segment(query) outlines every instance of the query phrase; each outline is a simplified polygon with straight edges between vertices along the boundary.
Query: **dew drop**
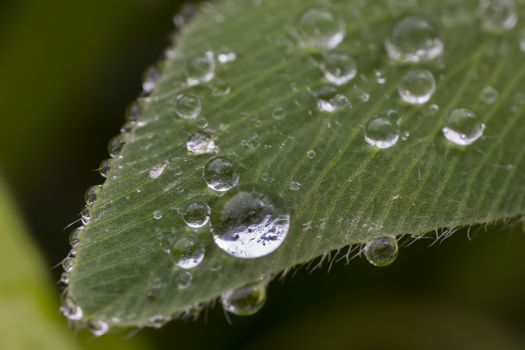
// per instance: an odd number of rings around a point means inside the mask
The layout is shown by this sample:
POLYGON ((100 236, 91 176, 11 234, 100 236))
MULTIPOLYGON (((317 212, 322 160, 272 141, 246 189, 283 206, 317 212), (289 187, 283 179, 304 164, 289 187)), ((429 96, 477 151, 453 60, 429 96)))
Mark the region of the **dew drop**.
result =
POLYGON ((143 91, 147 94, 151 93, 154 90, 156 86, 158 81, 160 80, 161 74, 160 70, 156 67, 151 67, 149 68, 148 68, 144 76, 143 85, 142 83, 143 91))
POLYGON ((368 122, 365 128, 365 141, 372 146, 377 148, 384 149, 389 148, 393 146, 398 142, 400 134, 398 127, 395 123, 388 119, 383 117, 378 117, 368 122))
POLYGON ((275 120, 282 120, 285 116, 286 115, 285 110, 281 107, 276 107, 274 110, 272 115, 275 120))
POLYGON ((325 49, 331 49, 337 47, 343 40, 345 36, 345 25, 343 21, 331 12, 325 9, 313 8, 305 12, 300 19, 298 26, 298 33, 301 45, 307 47, 325 49))
POLYGON ((217 61, 218 59, 219 63, 224 64, 235 61, 237 58, 237 57, 236 53, 232 51, 227 49, 223 49, 223 50, 219 52, 217 56, 217 61))
POLYGON ((310 150, 308 151, 307 152, 307 158, 312 159, 314 159, 316 154, 314 150, 310 150))
POLYGON ((291 181, 289 184, 289 189, 292 191, 299 191, 301 187, 301 184, 299 182, 295 181, 291 181))
POLYGON ((90 215, 89 210, 86 206, 81 212, 81 223, 82 221, 83 225, 87 225, 88 224, 90 220, 90 215))
POLYGON ((211 229, 214 241, 217 246, 229 254, 237 258, 250 259, 262 257, 271 253, 281 246, 287 235, 290 223, 290 216, 282 201, 278 196, 263 189, 258 186, 242 186, 237 190, 232 191, 219 199, 213 207, 211 219, 211 229))
POLYGON ((117 158, 121 152, 124 146, 125 142, 122 136, 121 135, 117 135, 111 139, 108 145, 108 151, 111 157, 113 158, 117 158))
POLYGON ((94 335, 98 337, 103 335, 107 333, 109 330, 109 325, 107 322, 100 320, 96 320, 98 321, 90 321, 87 326, 90 332, 94 335))
POLYGON ((111 169, 111 164, 112 160, 110 159, 106 159, 101 162, 98 169, 99 172, 102 177, 107 178, 108 175, 111 169))
POLYGON ((486 86, 481 92, 481 99, 485 104, 490 105, 495 104, 499 96, 499 93, 494 87, 490 86, 486 86))
POLYGON ((160 315, 155 315, 148 319, 147 324, 149 326, 158 329, 165 325, 169 320, 167 317, 160 315))
POLYGON ((337 108, 336 101, 337 94, 338 92, 336 88, 332 86, 327 85, 321 87, 315 91, 316 103, 318 108, 321 112, 330 113, 335 112, 337 108))
POLYGON ((203 178, 209 188, 216 191, 221 192, 227 191, 236 186, 240 177, 236 167, 233 162, 226 158, 220 157, 216 157, 209 160, 205 165, 203 171, 203 178))
POLYGON ((323 72, 326 79, 330 82, 337 85, 343 85, 354 79, 357 73, 357 66, 354 60, 349 56, 345 54, 332 52, 325 55, 320 67, 323 72))
POLYGON ((423 69, 409 69, 404 75, 401 80, 398 90, 399 96, 406 102, 410 104, 424 104, 430 100, 436 89, 436 84, 434 76, 430 71, 423 69))
POLYGON ((176 260, 175 264, 179 267, 183 269, 191 269, 196 267, 204 260, 205 250, 203 246, 197 242, 189 238, 184 237, 177 240, 172 244, 170 245, 169 250, 170 255, 176 260))
POLYGON ((158 220, 162 219, 163 216, 161 211, 157 210, 153 212, 153 215, 154 219, 158 220))
POLYGON ((191 57, 187 65, 187 85, 192 86, 211 81, 215 76, 215 62, 213 52, 207 51, 205 53, 191 57))
POLYGON ((518 17, 516 4, 514 0, 481 0, 479 9, 483 24, 483 26, 486 30, 494 32, 501 32, 509 30, 515 27, 518 21, 518 17))
POLYGON ((232 314, 240 316, 247 316, 252 315, 259 311, 264 306, 266 299, 267 280, 262 280, 225 293, 221 297, 221 302, 224 310, 232 314))
POLYGON ((157 165, 152 168, 149 172, 149 177, 152 179, 156 179, 160 177, 163 173, 167 166, 168 165, 167 162, 163 162, 163 163, 157 165))
POLYGON ((202 110, 202 105, 200 100, 198 96, 191 93, 183 94, 178 95, 175 99, 174 104, 175 111, 181 118, 189 120, 194 120, 198 118, 202 110))
POLYGON ((200 202, 194 202, 187 205, 184 210, 183 214, 183 218, 185 222, 189 227, 194 228, 200 228, 204 226, 208 223, 211 209, 206 203, 200 202))
POLYGON ((218 148, 215 143, 212 137, 204 133, 197 132, 191 135, 186 143, 186 147, 189 155, 198 155, 209 154, 218 152, 218 148))
POLYGON ((378 84, 382 85, 386 83, 386 78, 381 70, 375 70, 374 73, 375 78, 378 84))
POLYGON ((87 206, 91 206, 95 203, 97 196, 98 192, 101 190, 102 186, 100 185, 94 185, 96 186, 92 186, 86 191, 84 196, 85 202, 87 206))
POLYGON ((211 87, 212 93, 213 96, 218 97, 226 96, 230 94, 231 92, 231 87, 226 81, 222 80, 216 80, 211 87))
POLYGON ((83 311, 80 306, 79 306, 70 298, 66 298, 62 304, 60 308, 60 311, 68 320, 75 321, 81 320, 83 316, 83 311))
POLYGON ((393 60, 403 62, 416 62, 432 60, 442 55, 444 49, 444 45, 437 28, 433 23, 426 19, 421 17, 409 16, 399 21, 394 27, 390 37, 385 42, 385 47, 389 57, 393 60))
POLYGON ((77 247, 80 241, 79 236, 83 229, 84 228, 78 228, 71 232, 71 233, 69 237, 69 242, 71 247, 73 248, 77 247))
POLYGON ((395 237, 384 237, 367 242, 364 249, 364 253, 367 259, 372 265, 376 266, 381 267, 389 265, 394 262, 398 255, 398 245, 397 241, 395 237))
POLYGON ((185 289, 191 286, 192 281, 193 277, 192 273, 188 271, 181 271, 177 274, 176 279, 176 283, 178 288, 181 289, 185 289))
POLYGON ((62 262, 61 264, 65 272, 69 272, 68 273, 72 271, 74 266, 73 265, 73 259, 70 257, 66 257, 62 262))
POLYGON ((449 115, 445 125, 442 130, 445 137, 451 142, 458 145, 470 145, 481 137, 484 133, 485 125, 480 121, 478 119, 474 112, 465 108, 453 110, 449 115))

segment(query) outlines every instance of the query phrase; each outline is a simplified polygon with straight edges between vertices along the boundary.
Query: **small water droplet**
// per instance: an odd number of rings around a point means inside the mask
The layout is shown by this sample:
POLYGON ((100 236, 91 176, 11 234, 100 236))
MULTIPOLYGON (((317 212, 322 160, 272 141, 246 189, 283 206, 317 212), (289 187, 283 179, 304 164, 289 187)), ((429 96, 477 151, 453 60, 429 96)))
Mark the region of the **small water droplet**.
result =
POLYGON ((69 237, 69 242, 71 247, 73 248, 77 247, 80 241, 79 236, 83 229, 83 227, 80 227, 71 232, 71 233, 69 237))
POLYGON ((70 272, 72 271, 74 266, 73 265, 73 259, 69 256, 62 260, 62 266, 65 272, 70 272))
POLYGON ((374 73, 374 75, 378 84, 382 85, 386 83, 386 78, 381 70, 375 70, 374 73))
POLYGON ((336 53, 332 52, 327 54, 326 54, 320 67, 323 72, 326 79, 330 82, 337 85, 343 85, 354 79, 357 73, 357 66, 354 60, 348 55, 341 53, 336 53))
POLYGON ((298 33, 301 45, 307 47, 326 49, 334 48, 342 42, 345 36, 345 24, 341 19, 328 10, 316 8, 312 8, 305 12, 300 19, 298 26, 298 33))
POLYGON ((399 21, 394 27, 390 37, 385 42, 385 47, 389 57, 393 60, 404 62, 416 62, 432 60, 442 55, 444 48, 444 44, 437 29, 436 25, 427 19, 422 17, 409 16, 399 21))
POLYGON ((281 199, 276 195, 265 190, 258 186, 242 186, 238 189, 230 192, 218 200, 213 207, 211 219, 211 228, 214 240, 217 246, 232 256, 245 259, 258 258, 270 254, 282 245, 287 235, 290 223, 290 216, 281 199))
POLYGON ((481 92, 481 100, 486 104, 490 105, 495 104, 499 96, 499 92, 494 87, 490 86, 486 86, 481 92))
POLYGON ((183 218, 185 222, 189 227, 194 228, 200 228, 204 226, 208 223, 211 209, 206 203, 202 202, 194 202, 188 204, 185 208, 183 214, 183 218))
POLYGON ((160 80, 161 74, 160 70, 156 67, 149 67, 144 75, 143 85, 142 83, 143 90, 146 94, 150 94, 155 88, 157 84, 158 81, 160 80))
POLYGON ((299 182, 295 181, 291 181, 289 184, 289 189, 292 191, 299 191, 301 187, 301 184, 299 182))
POLYGON ((221 302, 225 311, 240 316, 247 316, 252 315, 259 311, 264 306, 266 299, 267 280, 263 280, 257 282, 251 283, 245 286, 223 294, 221 297, 221 302))
POLYGON ((240 177, 236 167, 233 162, 228 159, 221 157, 216 157, 209 160, 205 165, 203 171, 203 178, 209 188, 216 191, 221 192, 227 191, 236 186, 240 177))
POLYGON ((307 157, 310 159, 314 159, 316 154, 314 150, 310 150, 308 151, 307 152, 307 157))
POLYGON ((122 136, 123 135, 117 135, 111 139, 108 145, 108 151, 111 157, 113 158, 117 158, 120 154, 124 146, 125 142, 122 136))
POLYGON ((175 111, 181 118, 189 120, 194 120, 198 118, 202 110, 202 106, 201 101, 198 96, 192 93, 188 93, 186 94, 182 94, 178 95, 175 99, 174 105, 175 111))
POLYGON ((365 128, 365 139, 367 143, 377 148, 384 149, 389 148, 393 146, 398 142, 399 138, 399 130, 397 124, 386 118, 382 117, 377 117, 368 122, 365 128))
POLYGON ((82 221, 83 225, 87 225, 88 224, 90 220, 90 216, 89 209, 90 208, 86 207, 81 211, 81 223, 82 221))
POLYGON ((318 108, 321 112, 330 113, 335 112, 337 108, 336 97, 338 92, 336 88, 332 86, 327 85, 321 87, 315 91, 316 103, 318 108))
POLYGON ((500 32, 509 30, 515 27, 518 21, 518 17, 516 4, 514 0, 481 0, 479 9, 483 24, 483 26, 486 30, 494 32, 500 32))
POLYGON ((155 315, 148 319, 147 324, 149 326, 158 329, 165 325, 169 320, 170 319, 162 315, 155 315))
POLYGON ((162 215, 163 216, 161 211, 157 210, 153 212, 153 215, 154 219, 158 220, 162 219, 162 215))
POLYGON ((276 107, 274 110, 272 115, 275 120, 282 120, 285 116, 286 115, 285 110, 281 107, 276 107))
POLYGON ((99 172, 102 177, 107 178, 108 175, 111 169, 111 164, 112 160, 110 159, 106 159, 101 162, 98 169, 99 172))
POLYGON ((96 320, 98 321, 90 321, 87 326, 90 332, 94 335, 98 337, 103 335, 107 333, 109 330, 109 325, 107 322, 100 320, 96 320))
POLYGON ((149 173, 149 177, 152 179, 156 179, 160 177, 162 175, 168 164, 167 162, 162 162, 164 163, 158 164, 151 169, 150 169, 149 173))
POLYGON ((397 241, 395 237, 384 237, 367 242, 364 249, 364 253, 367 259, 372 265, 376 266, 381 267, 389 265, 394 262, 398 255, 398 245, 397 241))
POLYGON ((207 51, 205 53, 191 57, 187 65, 187 85, 192 86, 211 81, 215 76, 215 62, 213 52, 207 51))
POLYGON ((95 203, 97 196, 98 192, 101 190, 102 186, 100 185, 94 185, 96 186, 92 186, 86 191, 84 196, 85 202, 87 206, 91 206, 95 203))
POLYGON ((177 287, 180 289, 185 289, 191 286, 192 281, 193 277, 192 273, 188 271, 181 271, 177 274, 176 281, 177 287))
POLYGON ((423 69, 409 69, 404 75, 401 80, 398 90, 399 96, 406 102, 410 104, 424 104, 430 100, 436 89, 436 84, 434 76, 430 71, 423 69))
POLYGON ((169 251, 171 255, 175 260, 175 264, 179 267, 183 269, 191 269, 196 267, 203 261, 205 253, 204 247, 199 243, 189 238, 184 237, 177 240, 169 246, 169 251))
POLYGON ((226 81, 222 80, 216 80, 211 87, 212 93, 213 96, 218 97, 226 96, 230 94, 231 92, 231 87, 226 81))
POLYGON ((217 61, 218 59, 219 63, 224 64, 235 61, 237 58, 237 57, 236 53, 228 49, 224 48, 218 53, 217 57, 217 61))
POLYGON ((79 306, 70 298, 66 298, 62 304, 60 308, 60 311, 68 320, 75 321, 81 320, 83 316, 83 311, 80 306, 79 306))
POLYGON ((187 150, 189 155, 199 155, 215 153, 219 150, 211 136, 204 133, 198 132, 191 135, 186 143, 187 150))
POLYGON ((453 110, 449 115, 445 125, 442 130, 445 137, 451 142, 458 145, 469 145, 479 139, 483 134, 486 126, 480 121, 478 119, 474 112, 465 108, 453 110))
POLYGON ((404 131, 401 136, 401 137, 403 141, 407 141, 410 136, 410 132, 408 131, 404 131))

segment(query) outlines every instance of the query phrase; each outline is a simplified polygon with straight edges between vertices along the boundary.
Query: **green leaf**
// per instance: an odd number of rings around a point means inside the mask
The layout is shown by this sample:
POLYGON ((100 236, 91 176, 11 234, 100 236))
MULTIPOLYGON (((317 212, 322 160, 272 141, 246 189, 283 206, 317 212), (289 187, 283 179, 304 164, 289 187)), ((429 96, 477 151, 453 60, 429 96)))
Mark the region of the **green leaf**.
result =
POLYGON ((388 7, 387 2, 290 0, 243 1, 235 0, 205 5, 177 37, 175 48, 168 51, 163 73, 151 96, 142 100, 142 115, 123 136, 126 146, 116 155, 107 179, 89 210, 90 221, 81 232, 67 293, 85 312, 81 324, 102 320, 116 327, 159 325, 169 318, 194 310, 225 293, 265 276, 273 275, 345 247, 362 244, 383 236, 422 235, 435 230, 491 222, 525 214, 525 195, 523 138, 525 69, 520 48, 521 26, 498 33, 485 30, 477 10, 478 2, 420 1, 418 8, 388 7), (292 219, 286 240, 274 253, 255 259, 240 259, 229 255, 215 245, 208 225, 199 230, 187 228, 181 215, 189 202, 207 202, 212 208, 212 224, 217 229, 224 202, 220 193, 207 188, 202 169, 214 155, 188 155, 186 140, 197 131, 210 134, 219 150, 217 155, 231 159, 240 175, 240 187, 255 186, 282 204, 292 219), (445 48, 443 57, 421 64, 436 77, 437 89, 431 100, 420 107, 404 103, 396 93, 402 77, 410 65, 393 63, 384 51, 384 42, 402 16, 413 12, 422 13, 439 25, 445 48), (316 90, 329 85, 319 67, 325 58, 323 50, 305 48, 297 43, 297 22, 312 7, 322 7, 344 20, 347 35, 336 50, 350 54, 357 64, 358 76, 336 90, 350 101, 331 113, 318 110, 316 90), (441 129, 452 110, 467 107, 486 125, 484 136, 469 146, 457 147, 446 140, 441 129), (398 124, 406 139, 387 149, 377 150, 364 141, 364 125, 379 115, 386 115, 398 124), (173 240, 185 237, 205 247, 205 260, 192 270, 177 268, 173 256, 167 252, 173 240), (216 62, 215 78, 207 83, 187 87, 196 69, 187 67, 197 56, 212 52, 216 59, 224 52, 234 52, 236 60, 223 64, 216 62), (190 93, 199 96, 203 109, 196 121, 178 117, 174 104, 178 95, 190 93), (498 91, 495 102, 481 93, 489 86, 498 91))

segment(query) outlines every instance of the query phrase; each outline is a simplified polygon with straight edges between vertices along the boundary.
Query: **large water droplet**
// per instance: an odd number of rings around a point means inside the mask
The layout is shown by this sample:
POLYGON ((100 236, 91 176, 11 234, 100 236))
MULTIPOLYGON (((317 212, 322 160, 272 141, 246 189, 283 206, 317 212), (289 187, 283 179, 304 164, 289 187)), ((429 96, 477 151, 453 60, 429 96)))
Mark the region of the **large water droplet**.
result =
POLYGON ((333 53, 333 52, 325 55, 320 67, 324 74, 326 79, 332 83, 338 85, 343 85, 354 79, 357 73, 357 66, 354 60, 348 55, 340 53, 333 53))
POLYGON ((205 165, 203 171, 203 177, 208 187, 213 190, 221 192, 227 191, 236 186, 239 180, 239 174, 236 167, 233 162, 228 159, 221 157, 216 157, 209 160, 205 165))
POLYGON ((83 311, 80 306, 79 306, 71 299, 70 298, 66 298, 62 304, 60 308, 60 312, 69 320, 76 321, 81 320, 83 316, 83 311))
POLYGON ((417 62, 435 59, 443 54, 444 45, 437 28, 434 24, 425 18, 421 17, 410 16, 400 20, 394 27, 391 36, 385 42, 385 48, 390 58, 396 61, 407 62, 417 62))
POLYGON ((198 155, 209 154, 218 152, 218 148, 215 143, 211 136, 204 133, 197 132, 191 135, 186 143, 187 150, 189 155, 198 155))
POLYGON ((389 265, 394 262, 397 257, 398 253, 398 245, 397 241, 395 237, 384 237, 367 242, 364 249, 364 253, 368 261, 375 266, 379 266, 380 267, 389 265))
POLYGON ((378 148, 383 149, 389 148, 393 146, 398 142, 400 134, 397 124, 388 119, 384 117, 378 117, 373 119, 368 122, 365 128, 365 141, 369 144, 373 146, 378 148))
POLYGON ((189 227, 194 228, 200 228, 206 225, 209 220, 209 216, 211 211, 209 206, 205 203, 201 202, 194 202, 187 205, 184 210, 183 214, 183 218, 185 222, 189 227))
POLYGON ((497 32, 507 31, 515 27, 518 21, 518 16, 515 0, 480 0, 480 12, 484 28, 490 31, 497 32))
POLYGON ((400 97, 406 102, 410 104, 423 104, 429 101, 436 89, 436 83, 433 75, 430 71, 423 69, 411 69, 405 73, 401 80, 398 90, 400 97))
POLYGON ((301 45, 307 47, 326 49, 334 48, 340 44, 344 38, 345 34, 345 25, 343 21, 331 12, 324 9, 314 8, 305 12, 301 18, 298 25, 298 32, 301 45))
POLYGON ((223 294, 221 297, 221 302, 225 311, 240 316, 247 316, 252 315, 259 311, 264 306, 266 299, 267 280, 262 280, 245 286, 223 294))
POLYGON ((198 96, 191 93, 183 94, 178 95, 175 99, 174 105, 175 111, 181 118, 189 120, 193 120, 197 118, 200 114, 202 110, 202 105, 200 100, 198 96))
POLYGON ((282 201, 278 196, 259 187, 260 186, 244 186, 227 194, 219 199, 213 207, 211 219, 211 228, 215 242, 222 250, 235 257, 247 259, 258 258, 270 254, 282 245, 287 235, 290 223, 290 216, 282 201))
POLYGON ((213 52, 207 51, 205 53, 191 57, 187 65, 187 85, 192 86, 211 81, 215 76, 215 62, 213 52))
POLYGON ((204 260, 205 251, 204 247, 196 241, 189 238, 184 237, 177 240, 169 247, 169 251, 172 257, 176 260, 175 264, 179 267, 183 269, 190 269, 194 268, 200 264, 204 260))
POLYGON ((467 145, 471 144, 480 138, 484 132, 485 126, 477 117, 474 112, 465 108, 460 109, 456 109, 451 112, 448 117, 445 125, 442 130, 445 137, 451 142, 458 145, 467 145))

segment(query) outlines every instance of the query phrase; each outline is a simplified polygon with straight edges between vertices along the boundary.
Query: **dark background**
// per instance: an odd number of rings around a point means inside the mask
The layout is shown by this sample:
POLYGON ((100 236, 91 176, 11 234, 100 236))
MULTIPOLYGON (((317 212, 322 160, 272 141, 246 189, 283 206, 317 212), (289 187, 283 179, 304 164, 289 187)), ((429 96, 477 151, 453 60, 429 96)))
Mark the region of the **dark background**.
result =
MULTIPOLYGON (((68 231, 63 227, 78 219, 85 189, 103 181, 95 170, 107 154, 107 140, 119 132, 125 109, 141 91, 141 77, 146 68, 159 59, 173 29, 172 17, 180 8, 181 2, 164 0, 86 0, 70 1, 48 0, 1 0, 0 8, 0 169, 11 188, 33 235, 45 257, 54 280, 58 280, 61 269, 52 269, 68 252, 68 231)), ((358 258, 347 265, 343 262, 336 263, 328 274, 328 264, 311 274, 305 267, 291 277, 271 284, 267 306, 258 314, 247 318, 231 317, 231 326, 218 306, 197 321, 171 323, 160 331, 142 330, 136 337, 142 338, 154 348, 232 349, 239 348, 270 349, 276 348, 417 349, 525 349, 525 240, 521 226, 510 224, 497 224, 486 229, 477 227, 471 241, 463 230, 442 243, 429 248, 431 238, 401 249, 399 260, 390 267, 377 269, 358 258)))

